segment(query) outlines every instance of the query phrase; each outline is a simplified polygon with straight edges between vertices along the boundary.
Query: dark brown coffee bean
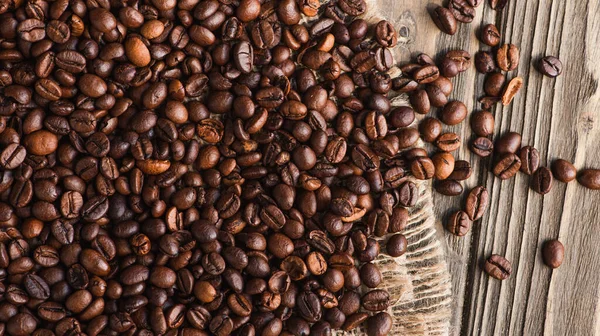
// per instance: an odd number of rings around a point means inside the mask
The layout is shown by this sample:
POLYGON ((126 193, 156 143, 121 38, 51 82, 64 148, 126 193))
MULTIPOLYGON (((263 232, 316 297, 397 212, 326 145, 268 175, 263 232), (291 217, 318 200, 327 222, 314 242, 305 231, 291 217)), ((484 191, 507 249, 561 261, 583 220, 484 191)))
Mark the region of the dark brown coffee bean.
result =
POLYGON ((487 24, 481 29, 481 33, 480 36, 482 42, 487 45, 493 47, 497 46, 500 42, 501 38, 501 36, 497 28, 494 24, 487 24))
POLYGON ((494 150, 494 146, 491 140, 485 137, 479 137, 474 139, 471 143, 469 147, 472 152, 481 157, 486 157, 492 154, 493 150, 494 150))
POLYGON ((413 175, 418 179, 423 180, 430 179, 434 176, 435 172, 435 166, 431 159, 427 157, 419 157, 411 162, 411 171, 413 175))
POLYGON ((26 154, 26 148, 16 143, 10 143, 0 154, 0 164, 3 168, 8 170, 15 169, 22 164, 25 159, 26 154))
POLYGON ((457 101, 452 101, 445 105, 442 111, 440 116, 440 120, 444 123, 448 125, 456 125, 463 121, 466 117, 467 113, 467 109, 463 102, 457 101))
POLYGON ((454 171, 452 173, 452 174, 447 178, 451 180, 462 181, 468 179, 472 173, 472 169, 470 164, 468 161, 462 160, 459 160, 455 161, 454 171))
POLYGON ((556 268, 560 267, 563 261, 564 257, 564 248, 563 244, 559 241, 555 239, 547 241, 543 244, 542 251, 542 256, 545 264, 552 268, 556 268))
POLYGON ((455 18, 452 12, 448 9, 441 6, 437 6, 431 13, 432 19, 438 28, 443 32, 450 35, 454 35, 457 30, 457 23, 455 18))
POLYGON ((553 176, 558 180, 565 183, 571 182, 575 179, 577 175, 577 171, 573 164, 568 161, 560 159, 558 159, 553 162, 552 167, 553 176))
POLYGON ((490 5, 492 8, 493 9, 497 10, 501 10, 508 4, 509 0, 489 0, 490 5))
POLYGON ((496 67, 494 59, 491 53, 484 51, 480 51, 476 53, 474 63, 475 61, 475 66, 478 72, 485 74, 493 72, 496 70, 496 67))
POLYGON ((484 90, 487 95, 494 97, 499 97, 503 92, 506 79, 504 75, 498 72, 495 72, 488 75, 484 83, 484 90))
POLYGON ((424 90, 420 89, 411 93, 410 98, 410 102, 415 112, 422 114, 426 114, 430 112, 431 104, 427 92, 424 90))
POLYGON ((539 152, 536 148, 529 146, 525 146, 520 149, 519 153, 519 157, 522 163, 520 171, 528 175, 533 175, 537 170, 539 166, 540 156, 539 152))
POLYGON ((487 208, 489 196, 488 192, 486 188, 482 186, 477 186, 470 191, 467 197, 465 207, 465 211, 470 219, 474 221, 482 218, 484 213, 487 208))
POLYGON ((450 152, 457 150, 460 146, 461 142, 460 137, 454 133, 451 132, 447 133, 443 133, 436 139, 434 143, 439 149, 443 151, 450 152))
POLYGON ((419 83, 420 84, 425 84, 430 83, 436 80, 439 76, 439 70, 437 66, 433 65, 426 65, 415 71, 412 75, 413 75, 413 79, 419 83))
POLYGON ((472 22, 475 15, 475 9, 469 4, 467 0, 452 0, 448 3, 448 7, 456 19, 457 20, 464 23, 468 23, 472 22))
POLYGON ((380 311, 384 310, 388 308, 390 299, 388 291, 376 289, 369 292, 364 295, 361 300, 364 308, 369 311, 380 311))
POLYGON ((552 173, 549 168, 544 167, 540 167, 532 176, 532 180, 531 185, 532 189, 538 193, 543 195, 548 193, 551 189, 553 184, 553 178, 552 173))
POLYGON ((471 128, 475 134, 482 137, 486 137, 493 134, 495 125, 494 115, 488 111, 477 111, 472 114, 471 119, 471 128))
POLYGON ((600 170, 596 169, 586 169, 582 170, 577 178, 580 184, 585 187, 591 189, 596 190, 600 189, 600 170))
POLYGON ((23 280, 23 284, 25 289, 31 297, 37 299, 42 300, 47 300, 50 296, 50 289, 48 285, 44 279, 37 275, 31 274, 27 274, 23 280))
POLYGON ((416 185, 411 181, 407 181, 402 184, 399 189, 399 202, 401 206, 407 207, 411 207, 415 205, 418 199, 418 189, 416 185))
POLYGON ((508 153, 517 153, 521 147, 521 140, 522 138, 520 134, 515 132, 508 132, 505 134, 496 141, 495 149, 497 153, 503 154, 508 153))
POLYGON ((463 72, 467 70, 471 65, 471 56, 467 51, 463 50, 452 50, 447 53, 445 57, 450 59, 456 63, 458 68, 458 72, 463 72))
POLYGON ((514 176, 519 170, 521 165, 521 161, 517 155, 512 153, 506 153, 501 156, 496 164, 493 169, 493 173, 500 178, 504 180, 508 179, 514 176))
POLYGON ((419 129, 421 137, 423 141, 430 142, 434 142, 438 138, 441 133, 442 129, 442 124, 438 119, 434 118, 424 118, 419 125, 419 129))
POLYGON ((551 56, 545 56, 539 60, 538 65, 538 69, 542 74, 553 78, 559 76, 562 72, 562 63, 557 57, 551 56))
POLYGON ((370 336, 383 336, 388 335, 392 328, 393 324, 393 320, 391 316, 386 312, 381 312, 372 316, 367 319, 367 334, 370 336))
POLYGON ((465 236, 471 228, 472 223, 467 214, 463 211, 455 211, 450 217, 446 225, 447 230, 453 234, 460 237, 465 236))
POLYGON ((455 180, 450 179, 446 179, 437 183, 435 186, 436 191, 441 194, 448 196, 456 196, 462 194, 463 190, 463 188, 461 184, 455 180))
POLYGON ((493 254, 485 261, 484 268, 485 272, 489 275, 499 280, 504 280, 508 278, 512 272, 512 267, 510 262, 503 257, 495 254, 493 254))

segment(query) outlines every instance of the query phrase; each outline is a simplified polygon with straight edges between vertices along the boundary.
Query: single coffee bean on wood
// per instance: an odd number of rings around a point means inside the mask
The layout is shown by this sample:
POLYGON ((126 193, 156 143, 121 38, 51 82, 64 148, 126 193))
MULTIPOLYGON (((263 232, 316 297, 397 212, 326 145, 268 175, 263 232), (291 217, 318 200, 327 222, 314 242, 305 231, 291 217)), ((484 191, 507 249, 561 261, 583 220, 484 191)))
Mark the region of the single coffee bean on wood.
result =
POLYGON ((457 30, 457 21, 454 16, 452 12, 448 9, 441 6, 437 6, 431 13, 432 19, 438 28, 443 32, 450 35, 454 35, 457 30))
POLYGON ((522 163, 520 171, 528 175, 531 175, 536 172, 539 166, 540 160, 540 156, 539 152, 536 148, 529 146, 525 146, 520 149, 519 153, 519 157, 522 163))
POLYGON ((484 270, 487 274, 496 279, 501 280, 505 280, 511 275, 512 271, 512 266, 510 262, 506 259, 499 255, 493 254, 484 262, 484 270))
POLYGON ((558 180, 562 182, 567 183, 573 181, 577 176, 577 171, 575 167, 571 162, 561 159, 556 159, 552 164, 552 168, 553 176, 558 180))
POLYGON ((521 162, 518 156, 512 153, 507 153, 500 156, 497 162, 493 168, 493 173, 501 179, 504 180, 511 178, 520 170, 521 162))
POLYGON ((539 60, 537 67, 540 72, 544 75, 550 77, 555 77, 559 76, 562 72, 562 63, 557 57, 551 56, 545 56, 539 60))
POLYGON ((497 28, 494 24, 486 24, 481 30, 480 37, 482 42, 487 45, 493 47, 497 46, 500 42, 501 38, 501 36, 497 28))
POLYGON ((447 230, 453 234, 460 237, 465 236, 471 228, 472 223, 467 214, 463 211, 460 210, 453 213, 449 218, 446 225, 447 230))
POLYGON ((489 194, 486 188, 482 186, 477 186, 470 191, 467 197, 465 207, 465 211, 471 220, 474 221, 482 218, 487 208, 489 196, 489 194))
POLYGON ((563 262, 564 256, 564 245, 559 241, 555 239, 544 242, 542 249, 542 256, 545 264, 550 267, 554 269, 560 267, 563 262))
POLYGON ((583 169, 579 174, 577 178, 580 184, 585 187, 591 189, 596 190, 600 190, 600 169, 583 169))

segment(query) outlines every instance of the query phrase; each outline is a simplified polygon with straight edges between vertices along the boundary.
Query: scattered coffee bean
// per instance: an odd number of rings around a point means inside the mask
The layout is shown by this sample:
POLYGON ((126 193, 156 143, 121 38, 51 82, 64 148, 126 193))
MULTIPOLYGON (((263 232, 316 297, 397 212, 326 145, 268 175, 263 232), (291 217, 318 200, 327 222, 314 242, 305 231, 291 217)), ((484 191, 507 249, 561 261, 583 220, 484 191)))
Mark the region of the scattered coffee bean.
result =
POLYGON ((501 36, 497 28, 494 24, 487 24, 481 29, 481 33, 480 36, 482 42, 487 45, 493 47, 497 46, 500 42, 501 38, 501 36))
POLYGON ((577 178, 580 184, 585 187, 591 189, 596 190, 600 190, 600 169, 583 169, 579 174, 577 178))
POLYGON ((577 171, 573 164, 568 161, 562 159, 558 159, 553 162, 552 167, 553 176, 558 180, 562 182, 567 183, 573 181, 577 176, 577 171))
POLYGON ((502 154, 509 153, 517 153, 521 147, 521 140, 522 138, 520 134, 515 132, 507 132, 496 141, 495 147, 496 153, 502 154))
POLYGON ((457 211, 452 214, 448 220, 446 226, 447 230, 451 233, 457 236, 461 237, 467 234, 471 227, 472 223, 467 214, 463 211, 457 211))
POLYGON ((449 35, 454 35, 457 30, 457 22, 452 12, 448 9, 441 6, 437 6, 431 13, 432 19, 438 28, 443 32, 449 35))
POLYGON ((521 164, 519 157, 515 154, 511 153, 504 153, 499 159, 496 164, 493 168, 493 173, 501 179, 504 180, 511 178, 519 171, 521 164))
POLYGON ((473 221, 475 221, 483 217, 484 213, 487 208, 489 195, 487 189, 482 186, 477 186, 470 191, 467 197, 465 207, 465 211, 470 219, 473 221))
POLYGON ((471 142, 469 147, 472 152, 477 155, 481 157, 485 157, 489 156, 493 153, 494 147, 494 146, 491 140, 486 137, 477 137, 471 142))
POLYGON ((479 72, 484 74, 493 72, 497 69, 496 68, 495 62, 493 57, 490 52, 484 51, 480 51, 475 54, 475 66, 478 72, 479 72))
POLYGON ((562 72, 562 63, 557 57, 551 56, 545 56, 539 60, 538 64, 538 68, 541 73, 549 77, 555 77, 559 76, 562 72))
POLYGON ((536 192, 543 195, 548 193, 551 189, 553 184, 553 178, 552 173, 549 168, 543 167, 538 168, 532 176, 531 188, 536 192))
POLYGON ((484 268, 485 272, 492 277, 501 280, 505 280, 510 276, 512 272, 512 268, 511 264, 508 260, 501 256, 493 254, 485 261, 484 268))
POLYGON ((455 163, 454 170, 450 176, 448 178, 452 180, 461 181, 463 181, 467 179, 471 176, 473 170, 470 163, 468 161, 462 160, 456 160, 455 163))
POLYGON ((435 188, 438 193, 448 196, 457 196, 463 193, 463 187, 458 181, 450 179, 445 179, 447 180, 440 181, 436 183, 435 188))
POLYGON ((528 175, 532 175, 536 172, 539 167, 540 157, 539 151, 535 148, 530 146, 525 146, 520 149, 519 153, 519 157, 522 162, 520 171, 528 175))
POLYGON ((504 71, 511 71, 517 68, 519 63, 519 49, 515 45, 511 44, 503 44, 498 50, 496 56, 496 60, 499 68, 504 71))
POLYGON ((504 106, 509 105, 512 101, 518 92, 519 92, 523 85, 523 79, 520 77, 515 77, 507 84, 504 90, 501 101, 504 106))
POLYGON ((560 267, 563 261, 564 257, 564 248, 563 244, 559 241, 555 239, 547 241, 543 244, 542 251, 542 256, 545 264, 550 267, 554 269, 560 267))
POLYGON ((483 110, 484 111, 478 111, 473 113, 471 117, 471 128, 475 134, 479 136, 486 137, 493 134, 495 125, 495 120, 493 115, 491 112, 483 110))

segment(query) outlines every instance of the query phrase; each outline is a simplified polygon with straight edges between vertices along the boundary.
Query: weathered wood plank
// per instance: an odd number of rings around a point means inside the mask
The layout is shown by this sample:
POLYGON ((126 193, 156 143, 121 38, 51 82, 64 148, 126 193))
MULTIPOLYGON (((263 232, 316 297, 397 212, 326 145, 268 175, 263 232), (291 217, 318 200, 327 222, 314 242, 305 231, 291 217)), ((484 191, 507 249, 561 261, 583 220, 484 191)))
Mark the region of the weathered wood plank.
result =
MULTIPOLYGON (((557 181, 551 193, 543 197, 529 190, 529 177, 521 173, 514 179, 502 182, 489 172, 491 159, 480 159, 470 154, 465 145, 455 157, 471 161, 476 173, 464 185, 466 190, 478 184, 484 184, 490 191, 490 207, 482 221, 474 225, 470 234, 460 239, 447 235, 449 269, 452 275, 455 298, 452 323, 456 334, 473 335, 600 335, 600 279, 597 275, 600 267, 600 231, 596 227, 600 222, 600 193, 584 189, 575 183, 565 185, 557 181), (492 253, 504 254, 513 264, 514 274, 503 283, 490 278, 481 271, 480 264, 492 253), (561 268, 553 271, 542 264, 540 248, 544 241, 558 237, 566 246, 566 258, 561 268)), ((509 107, 495 107, 496 136, 510 130, 522 133, 524 144, 533 145, 541 151, 543 165, 550 165, 555 158, 571 159, 578 168, 600 166, 600 91, 597 84, 600 79, 600 4, 597 0, 577 1, 513 1, 501 12, 493 11, 486 2, 478 8, 476 20, 470 24, 461 24, 456 36, 448 36, 440 33, 430 20, 427 9, 442 2, 381 0, 390 19, 408 35, 403 42, 400 62, 407 62, 410 56, 423 52, 438 56, 451 49, 465 49, 472 53, 490 49, 477 41, 477 31, 484 24, 495 23, 501 31, 505 42, 517 45, 521 51, 519 68, 507 74, 511 78, 517 75, 524 77, 525 87, 509 107), (558 55, 564 64, 563 75, 555 79, 546 78, 534 69, 535 62, 544 55, 558 55)), ((473 69, 454 79, 455 90, 451 98, 461 100, 473 111, 479 108, 476 99, 481 96, 484 77, 473 69)), ((453 209, 459 208, 464 200, 435 194, 434 201, 439 218, 444 218, 453 209)), ((467 122, 447 129, 462 134, 464 140, 473 137, 467 122)))

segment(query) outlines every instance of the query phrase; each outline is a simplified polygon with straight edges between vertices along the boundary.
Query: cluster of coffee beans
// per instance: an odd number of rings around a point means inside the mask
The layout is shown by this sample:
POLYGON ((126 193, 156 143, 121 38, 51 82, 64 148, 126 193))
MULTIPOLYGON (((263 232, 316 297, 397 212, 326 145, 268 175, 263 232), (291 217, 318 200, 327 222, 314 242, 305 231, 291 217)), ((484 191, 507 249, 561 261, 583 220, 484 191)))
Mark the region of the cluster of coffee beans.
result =
MULTIPOLYGON (((434 128, 427 135, 441 151, 430 158, 423 149, 411 149, 419 139, 413 108, 390 106, 389 91, 409 92, 418 113, 427 113, 430 97, 435 106, 445 105, 442 121, 451 125, 465 120, 466 108, 461 102, 444 103, 453 86, 426 57, 404 76, 392 79, 387 72, 395 64, 389 49, 398 44, 395 29, 387 20, 371 25, 357 17, 367 11, 365 0, 338 0, 323 4, 316 0, 149 0, 143 1, 11 0, 0 3, 0 335, 53 335, 330 335, 334 329, 352 330, 365 322, 368 335, 386 335, 392 328, 389 292, 379 288, 384 277, 374 261, 382 250, 394 258, 405 254, 409 242, 400 232, 406 227, 410 208, 416 204, 420 193, 414 179, 466 178, 471 170, 464 162, 455 165, 451 152, 461 143, 455 133, 437 134, 434 128)), ((462 51, 450 52, 441 71, 449 77, 468 68, 471 58, 462 51)))

